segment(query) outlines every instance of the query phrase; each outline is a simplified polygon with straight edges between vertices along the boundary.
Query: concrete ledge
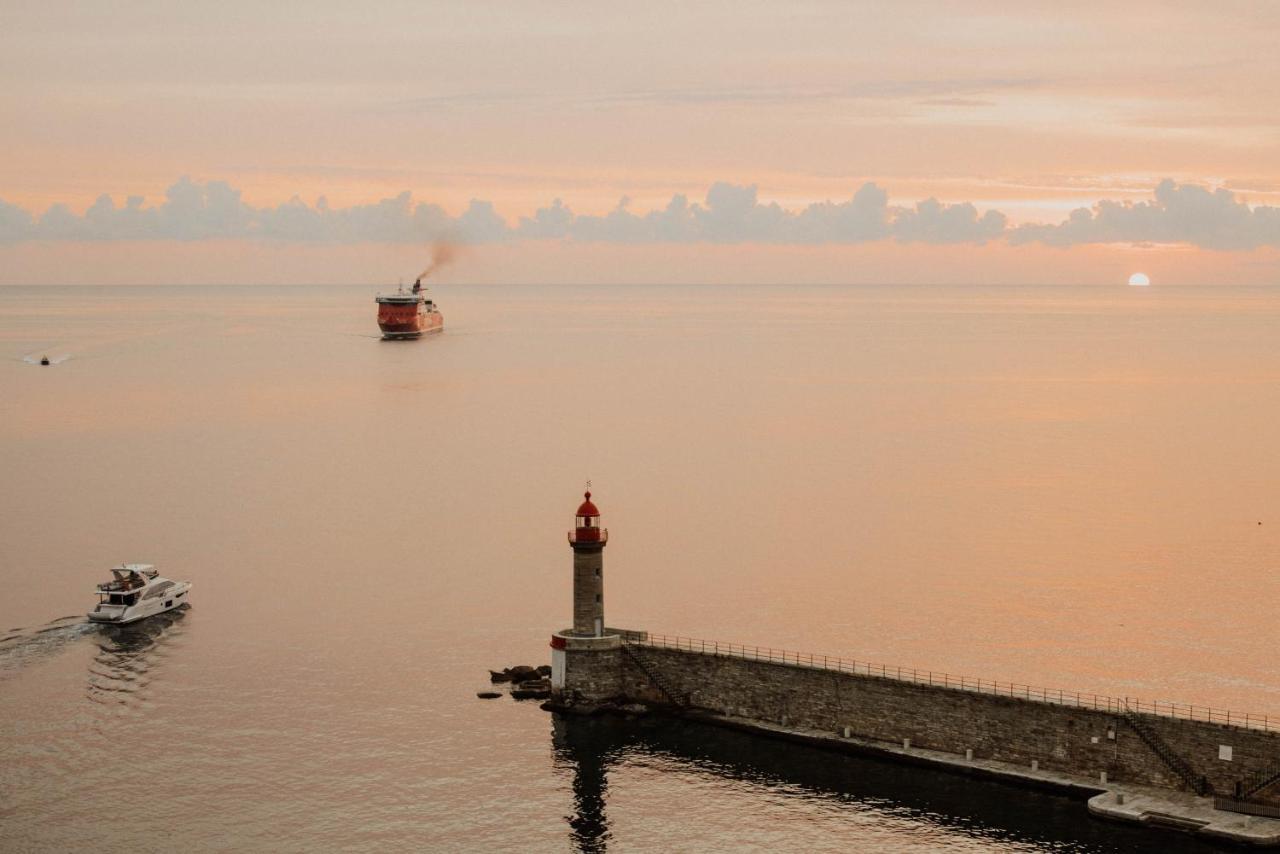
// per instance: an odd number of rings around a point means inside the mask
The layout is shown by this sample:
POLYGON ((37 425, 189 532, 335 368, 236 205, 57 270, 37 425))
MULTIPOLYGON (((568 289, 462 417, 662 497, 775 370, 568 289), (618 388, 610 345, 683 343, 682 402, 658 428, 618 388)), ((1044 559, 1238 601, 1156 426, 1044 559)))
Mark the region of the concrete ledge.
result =
POLYGON ((1119 787, 1095 796, 1087 802, 1091 814, 1108 819, 1181 830, 1203 836, 1260 847, 1280 847, 1280 820, 1246 815, 1214 809, 1212 798, 1201 798, 1189 793, 1128 786, 1119 787))
MULTIPOLYGON (((1280 847, 1280 820, 1214 810, 1212 798, 1202 798, 1186 792, 1112 782, 1104 789, 1098 780, 1039 768, 1014 766, 993 760, 967 759, 962 755, 864 739, 782 725, 754 719, 732 717, 700 710, 682 711, 655 706, 654 711, 697 722, 846 753, 876 757, 1014 784, 1026 788, 1056 792, 1086 799, 1090 814, 1106 819, 1136 823, 1155 828, 1179 831, 1255 847, 1280 847)), ((593 707, 588 713, 614 712, 626 713, 623 708, 607 705, 593 707)))
POLYGON ((753 719, 731 717, 692 710, 679 716, 686 719, 845 753, 875 757, 978 777, 1014 783, 1023 787, 1071 795, 1083 800, 1104 791, 1096 782, 1075 776, 1062 774, 1042 769, 1019 768, 1000 762, 979 759, 967 760, 963 756, 926 749, 872 741, 855 737, 846 738, 828 732, 783 726, 753 719))

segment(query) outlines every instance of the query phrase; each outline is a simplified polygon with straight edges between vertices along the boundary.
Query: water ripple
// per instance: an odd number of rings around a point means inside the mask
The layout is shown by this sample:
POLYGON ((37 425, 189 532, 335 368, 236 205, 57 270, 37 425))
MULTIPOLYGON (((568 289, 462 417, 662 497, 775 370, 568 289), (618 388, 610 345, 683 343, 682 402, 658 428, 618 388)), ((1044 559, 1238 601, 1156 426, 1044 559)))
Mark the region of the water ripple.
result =
POLYGON ((59 618, 41 626, 13 629, 11 634, 0 641, 0 679, 14 676, 24 668, 50 657, 66 649, 71 643, 92 633, 94 627, 80 615, 59 618))

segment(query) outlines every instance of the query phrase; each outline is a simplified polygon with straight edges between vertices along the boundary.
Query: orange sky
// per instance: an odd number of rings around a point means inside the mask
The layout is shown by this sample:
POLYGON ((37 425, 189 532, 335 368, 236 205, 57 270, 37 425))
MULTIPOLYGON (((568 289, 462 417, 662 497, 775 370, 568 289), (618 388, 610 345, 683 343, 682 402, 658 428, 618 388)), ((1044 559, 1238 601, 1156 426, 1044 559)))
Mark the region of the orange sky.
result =
MULTIPOLYGON (((439 278, 443 284, 532 283, 867 284, 902 282, 952 284, 1124 284, 1133 271, 1146 271, 1157 285, 1206 284, 1251 284, 1276 281, 1280 272, 1280 249, 1225 253, 1178 247, 1091 246, 1066 249, 1037 246, 905 246, 889 241, 850 246, 816 247, 669 245, 623 246, 550 242, 493 244, 471 249, 439 278)), ((252 241, 152 242, 37 242, 0 248, 0 284, 62 283, 73 284, 172 284, 215 285, 228 283, 389 285, 417 273, 427 252, 404 243, 306 247, 252 241)))
MULTIPOLYGON (((374 11, 321 0, 303 4, 34 4, 7 10, 0 34, 0 200, 38 217, 57 202, 79 215, 102 193, 158 206, 178 177, 226 182, 254 207, 274 207, 296 195, 311 206, 323 195, 331 207, 370 204, 405 191, 457 217, 474 198, 489 201, 510 225, 560 197, 577 214, 604 214, 626 197, 635 213, 664 207, 675 193, 701 203, 714 182, 757 186, 759 201, 797 211, 814 202, 847 200, 868 180, 886 190, 891 207, 931 198, 1001 211, 1010 223, 1055 222, 1102 199, 1148 201, 1159 180, 1231 190, 1250 205, 1280 206, 1280 5, 1263 1, 1207 4, 995 2, 611 4, 384 3, 374 11)), ((756 247, 746 254, 776 276, 818 280, 1042 279, 1045 263, 1084 280, 1107 280, 1134 260, 1174 275, 1273 283, 1280 275, 1266 230, 1260 248, 1222 251, 985 246, 756 247)), ((300 281, 328 280, 339 269, 357 282, 402 274, 398 252, 301 244, 249 248, 239 256, 149 240, 124 253, 100 239, 81 245, 0 238, 0 283, 85 281, 65 260, 73 255, 130 280, 146 280, 176 257, 202 258, 210 276, 230 281, 272 280, 285 268, 300 281)), ((649 281, 714 281, 742 275, 739 254, 704 245, 648 253, 621 246, 560 247, 518 241, 473 254, 459 278, 577 280, 587 266, 605 280, 635 279, 634 263, 649 281)))

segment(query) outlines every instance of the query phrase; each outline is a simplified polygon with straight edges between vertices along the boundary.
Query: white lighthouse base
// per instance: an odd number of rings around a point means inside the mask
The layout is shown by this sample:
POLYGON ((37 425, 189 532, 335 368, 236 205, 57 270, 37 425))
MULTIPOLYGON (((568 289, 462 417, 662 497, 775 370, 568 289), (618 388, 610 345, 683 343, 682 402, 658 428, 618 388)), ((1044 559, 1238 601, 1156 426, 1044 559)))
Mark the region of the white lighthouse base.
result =
POLYGON ((595 702, 611 699, 619 693, 621 686, 619 681, 622 635, 605 629, 606 634, 599 636, 582 636, 573 634, 571 630, 563 630, 552 635, 551 680, 553 694, 595 702))
POLYGON ((551 686, 553 691, 558 691, 564 689, 565 679, 565 650, 553 648, 551 656, 551 686))

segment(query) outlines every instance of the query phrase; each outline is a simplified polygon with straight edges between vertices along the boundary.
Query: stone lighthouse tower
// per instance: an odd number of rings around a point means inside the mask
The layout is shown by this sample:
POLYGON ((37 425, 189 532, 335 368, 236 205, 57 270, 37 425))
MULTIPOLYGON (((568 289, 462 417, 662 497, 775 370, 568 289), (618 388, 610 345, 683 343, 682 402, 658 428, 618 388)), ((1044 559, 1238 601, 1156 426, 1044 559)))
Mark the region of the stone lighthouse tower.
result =
POLYGON ((600 528, 600 512, 591 500, 591 494, 588 490, 576 512, 575 529, 567 535, 573 552, 573 634, 579 636, 603 637, 604 633, 603 576, 603 551, 608 539, 607 529, 600 528))
POLYGON ((599 704, 621 695, 622 662, 621 635, 606 628, 604 613, 603 552, 608 540, 608 531, 600 526, 600 513, 592 501, 590 492, 586 492, 583 501, 576 511, 575 528, 567 534, 573 553, 573 626, 553 634, 551 639, 552 693, 555 701, 565 707, 583 704, 599 704))

